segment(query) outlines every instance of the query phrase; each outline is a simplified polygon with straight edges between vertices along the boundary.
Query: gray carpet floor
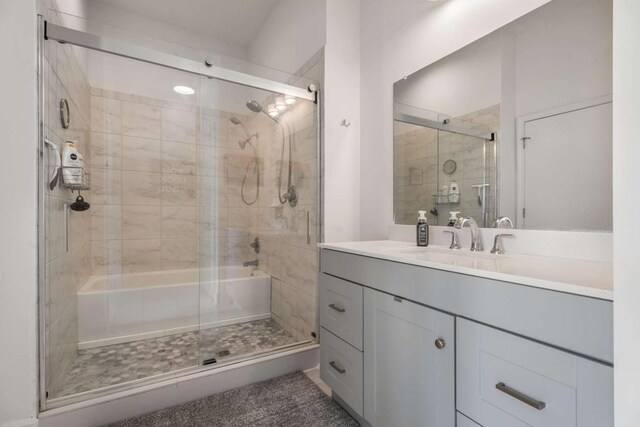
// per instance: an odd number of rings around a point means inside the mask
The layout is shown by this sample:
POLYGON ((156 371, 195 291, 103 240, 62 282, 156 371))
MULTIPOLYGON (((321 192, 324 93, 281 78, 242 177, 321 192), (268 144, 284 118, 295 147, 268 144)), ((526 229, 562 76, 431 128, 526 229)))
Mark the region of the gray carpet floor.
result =
POLYGON ((190 427, 219 426, 229 427, 260 426, 303 426, 307 427, 358 426, 358 423, 330 398, 326 395, 302 372, 292 374, 238 388, 173 407, 152 412, 110 425, 112 427, 186 426, 190 427))

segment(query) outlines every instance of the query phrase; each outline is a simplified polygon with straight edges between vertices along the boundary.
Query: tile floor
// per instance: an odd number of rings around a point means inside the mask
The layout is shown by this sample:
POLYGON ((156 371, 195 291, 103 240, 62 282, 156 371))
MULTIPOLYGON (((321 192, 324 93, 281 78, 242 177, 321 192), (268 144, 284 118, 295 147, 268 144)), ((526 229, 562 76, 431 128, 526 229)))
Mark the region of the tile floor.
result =
POLYGON ((271 319, 267 319, 200 331, 179 334, 158 338, 95 348, 79 351, 78 356, 67 376, 61 390, 50 398, 60 397, 143 378, 180 369, 197 366, 204 360, 214 358, 219 362, 254 353, 296 343, 296 339, 283 329, 271 319))

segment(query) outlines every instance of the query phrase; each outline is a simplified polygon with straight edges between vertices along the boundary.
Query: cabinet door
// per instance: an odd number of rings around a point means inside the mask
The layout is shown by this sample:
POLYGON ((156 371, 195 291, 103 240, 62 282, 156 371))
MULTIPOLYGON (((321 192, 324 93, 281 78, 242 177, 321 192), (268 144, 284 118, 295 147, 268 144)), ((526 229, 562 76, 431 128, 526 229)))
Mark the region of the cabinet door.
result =
POLYGON ((365 288, 364 302, 364 418, 374 426, 395 427, 405 426, 450 427, 455 426, 455 393, 454 360, 455 356, 454 317, 396 297, 365 288), (444 340, 444 347, 435 345, 438 339, 444 340))

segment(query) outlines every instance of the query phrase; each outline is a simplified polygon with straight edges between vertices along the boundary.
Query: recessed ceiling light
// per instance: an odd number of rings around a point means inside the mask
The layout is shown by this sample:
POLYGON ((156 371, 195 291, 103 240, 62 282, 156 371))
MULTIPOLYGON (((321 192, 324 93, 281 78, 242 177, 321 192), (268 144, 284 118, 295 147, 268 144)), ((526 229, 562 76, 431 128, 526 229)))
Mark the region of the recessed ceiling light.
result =
POLYGON ((191 95, 195 93, 195 91, 192 87, 178 85, 173 88, 174 91, 180 94, 185 95, 191 95))

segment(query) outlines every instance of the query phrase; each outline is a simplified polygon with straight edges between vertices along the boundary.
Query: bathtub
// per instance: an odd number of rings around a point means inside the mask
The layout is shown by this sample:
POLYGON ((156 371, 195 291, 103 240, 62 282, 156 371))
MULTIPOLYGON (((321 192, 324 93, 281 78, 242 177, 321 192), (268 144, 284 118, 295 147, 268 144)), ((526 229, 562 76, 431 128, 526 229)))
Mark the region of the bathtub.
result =
POLYGON ((212 271, 193 269, 148 272, 117 275, 92 275, 78 293, 78 348, 82 349, 152 338, 201 329, 270 318, 271 277, 261 271, 239 266, 231 266, 212 271))

